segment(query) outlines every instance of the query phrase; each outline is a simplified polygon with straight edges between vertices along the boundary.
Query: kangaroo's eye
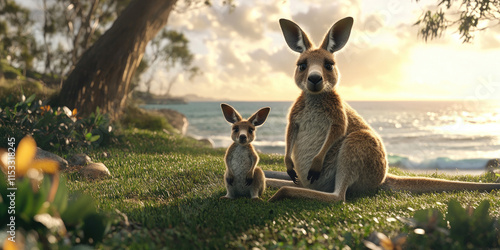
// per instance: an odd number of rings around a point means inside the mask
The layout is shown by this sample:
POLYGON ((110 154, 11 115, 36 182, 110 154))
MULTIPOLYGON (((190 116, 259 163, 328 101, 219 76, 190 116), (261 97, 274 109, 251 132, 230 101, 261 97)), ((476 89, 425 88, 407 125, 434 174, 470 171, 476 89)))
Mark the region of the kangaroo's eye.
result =
POLYGON ((300 71, 302 71, 306 70, 307 66, 307 63, 302 63, 298 64, 298 67, 300 71))
POLYGON ((249 128, 249 131, 248 129, 249 134, 252 134, 254 130, 255 129, 249 128))
POLYGON ((239 128, 238 127, 234 127, 233 130, 233 131, 237 133, 238 131, 239 133, 239 128))
POLYGON ((324 65, 325 69, 331 71, 329 70, 333 70, 333 64, 331 63, 325 63, 324 65))

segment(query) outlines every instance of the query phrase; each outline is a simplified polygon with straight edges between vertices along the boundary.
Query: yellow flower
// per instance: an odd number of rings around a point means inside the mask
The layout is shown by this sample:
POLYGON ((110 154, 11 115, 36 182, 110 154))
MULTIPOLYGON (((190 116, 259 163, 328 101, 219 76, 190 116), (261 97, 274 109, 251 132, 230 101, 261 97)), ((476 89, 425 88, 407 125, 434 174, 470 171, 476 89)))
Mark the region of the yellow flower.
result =
POLYGON ((77 109, 76 108, 71 111, 68 107, 65 106, 62 108, 65 114, 74 122, 79 118, 76 117, 77 113, 77 109))
MULTIPOLYGON (((25 176, 30 169, 34 169, 46 173, 51 174, 55 174, 58 170, 59 166, 57 162, 52 160, 44 159, 34 159, 36 154, 37 149, 35 140, 29 135, 23 138, 19 143, 18 147, 15 151, 15 173, 16 177, 21 177, 25 176)), ((0 149, 0 165, 8 172, 13 170, 11 161, 9 162, 8 152, 4 149, 0 149)))
POLYGON ((6 238, 3 245, 3 249, 6 250, 17 250, 18 248, 15 242, 13 242, 7 239, 6 238))
POLYGON ((39 108, 42 110, 42 115, 47 112, 50 112, 51 108, 51 107, 50 105, 46 105, 39 108))
POLYGON ((78 120, 82 117, 77 117, 77 110, 75 107, 72 112, 72 117, 77 120, 78 120))

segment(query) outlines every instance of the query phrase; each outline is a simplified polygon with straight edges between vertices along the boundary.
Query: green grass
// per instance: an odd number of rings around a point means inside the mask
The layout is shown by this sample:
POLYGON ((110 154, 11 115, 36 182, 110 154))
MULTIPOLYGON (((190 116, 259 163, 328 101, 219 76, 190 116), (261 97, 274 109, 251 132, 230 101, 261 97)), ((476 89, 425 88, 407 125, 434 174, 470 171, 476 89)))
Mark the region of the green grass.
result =
MULTIPOLYGON (((99 248, 155 248, 195 249, 208 248, 212 249, 241 248, 342 248, 347 245, 354 249, 363 248, 363 241, 372 231, 378 231, 392 237, 407 230, 397 217, 412 217, 415 209, 436 208, 445 213, 448 200, 455 198, 464 206, 468 205, 477 206, 484 198, 491 201, 490 213, 497 218, 500 214, 500 192, 496 191, 489 193, 467 192, 416 194, 402 192, 380 191, 370 194, 350 195, 347 202, 331 204, 307 200, 286 200, 274 203, 247 199, 219 200, 225 193, 223 181, 224 165, 223 161, 224 149, 202 148, 196 141, 162 133, 133 130, 126 132, 120 144, 102 150, 109 152, 112 157, 99 159, 100 150, 90 152, 92 158, 104 163, 112 173, 112 178, 99 181, 87 181, 73 173, 68 176, 70 190, 83 192, 92 196, 101 211, 113 214, 118 210, 127 215, 131 225, 127 227, 123 223, 116 223, 99 248)), ((283 157, 275 155, 261 155, 260 165, 263 169, 284 171, 283 157)), ((480 177, 464 176, 450 177, 456 180, 491 182, 497 177, 484 175, 480 177)), ((275 193, 276 189, 268 188, 262 197, 265 201, 275 193)), ((392 174, 408 174, 396 169, 391 169, 392 174)))

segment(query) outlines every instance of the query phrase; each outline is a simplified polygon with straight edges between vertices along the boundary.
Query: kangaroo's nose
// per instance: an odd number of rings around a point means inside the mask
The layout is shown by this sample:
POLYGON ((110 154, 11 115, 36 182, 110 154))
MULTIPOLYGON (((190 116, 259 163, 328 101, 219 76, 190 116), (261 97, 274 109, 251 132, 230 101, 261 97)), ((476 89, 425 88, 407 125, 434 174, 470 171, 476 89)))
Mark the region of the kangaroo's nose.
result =
POLYGON ((308 76, 308 81, 313 84, 317 84, 321 82, 322 80, 322 76, 318 74, 312 74, 308 76))
POLYGON ((247 141, 247 136, 242 134, 242 135, 239 136, 239 141, 243 143, 247 141))

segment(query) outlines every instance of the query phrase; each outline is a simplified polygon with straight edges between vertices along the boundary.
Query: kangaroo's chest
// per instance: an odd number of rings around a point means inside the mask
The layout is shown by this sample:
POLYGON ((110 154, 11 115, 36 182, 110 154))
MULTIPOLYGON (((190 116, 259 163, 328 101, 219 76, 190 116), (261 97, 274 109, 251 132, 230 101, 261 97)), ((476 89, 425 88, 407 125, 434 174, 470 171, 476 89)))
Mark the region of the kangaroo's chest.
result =
MULTIPOLYGON (((329 131, 332 124, 332 119, 328 113, 322 110, 311 107, 306 106, 302 111, 297 114, 294 121, 298 126, 298 135, 297 139, 300 144, 304 144, 310 146, 323 143, 323 139, 325 139, 328 131, 329 131)), ((321 145, 318 146, 321 147, 321 145)))
POLYGON ((298 113, 294 122, 296 123, 298 127, 297 135, 292 153, 297 163, 299 163, 301 169, 307 167, 306 173, 307 172, 313 157, 319 152, 327 136, 332 124, 331 119, 326 112, 306 107, 299 113, 298 113))
POLYGON ((300 181, 303 186, 317 190, 327 191, 329 192, 334 190, 334 183, 333 181, 335 173, 335 165, 331 163, 335 161, 336 154, 331 149, 325 158, 324 165, 322 169, 321 178, 311 185, 307 177, 314 158, 320 151, 323 146, 332 127, 335 117, 332 116, 332 113, 316 107, 310 108, 306 106, 302 111, 297 113, 293 122, 297 125, 296 131, 296 139, 292 151, 292 160, 294 163, 294 167, 300 181))
POLYGON ((332 120, 328 113, 322 110, 318 110, 311 108, 306 107, 300 112, 299 112, 295 118, 295 122, 299 127, 299 133, 303 135, 319 135, 317 136, 323 135, 324 130, 328 130, 332 123, 332 120))
POLYGON ((248 148, 244 147, 240 147, 238 146, 233 149, 230 153, 228 164, 228 168, 230 168, 234 174, 235 178, 241 179, 245 179, 245 176, 247 173, 251 168, 252 164, 252 156, 251 152, 248 148))

